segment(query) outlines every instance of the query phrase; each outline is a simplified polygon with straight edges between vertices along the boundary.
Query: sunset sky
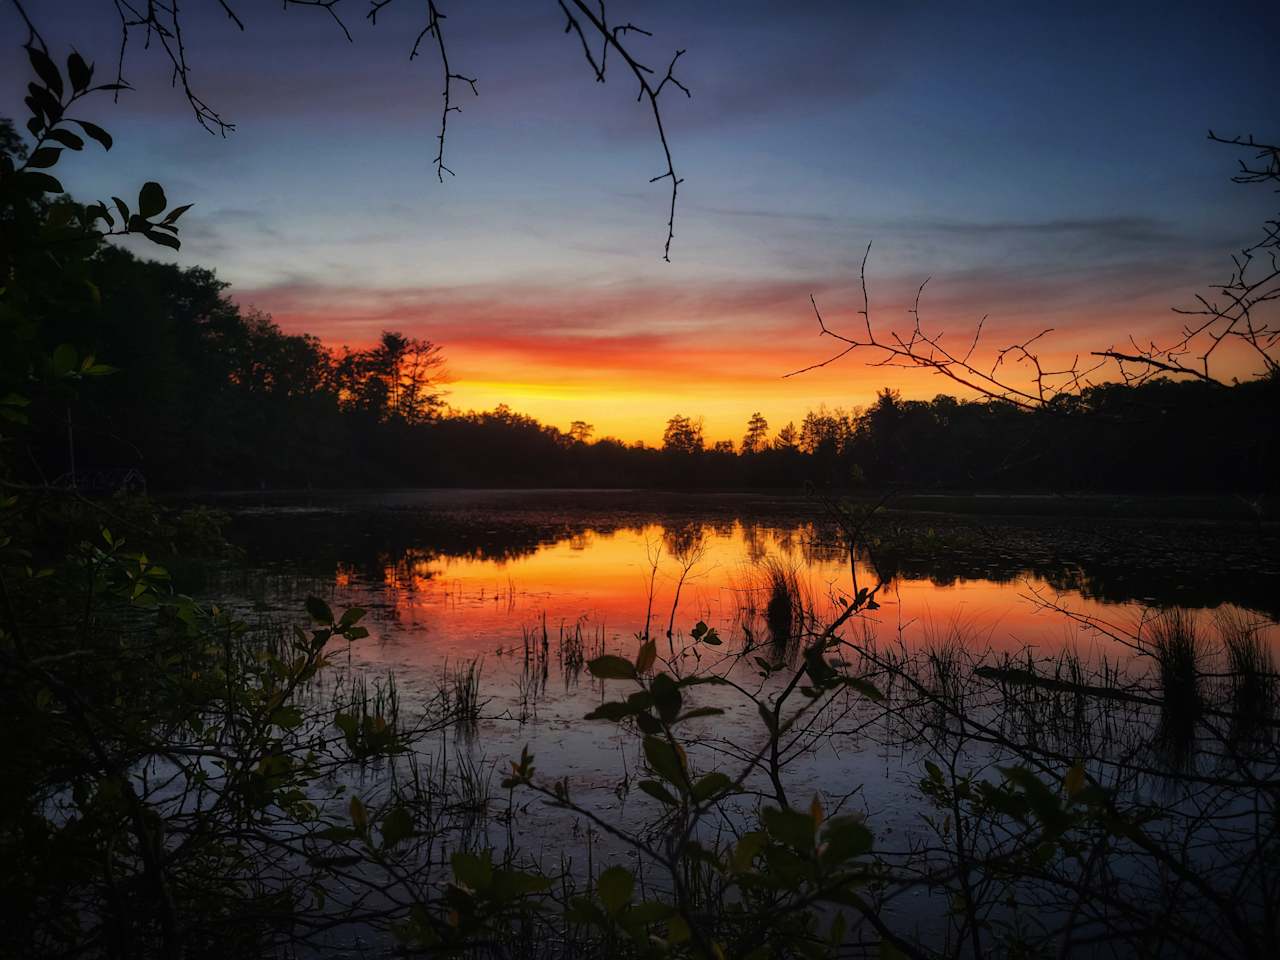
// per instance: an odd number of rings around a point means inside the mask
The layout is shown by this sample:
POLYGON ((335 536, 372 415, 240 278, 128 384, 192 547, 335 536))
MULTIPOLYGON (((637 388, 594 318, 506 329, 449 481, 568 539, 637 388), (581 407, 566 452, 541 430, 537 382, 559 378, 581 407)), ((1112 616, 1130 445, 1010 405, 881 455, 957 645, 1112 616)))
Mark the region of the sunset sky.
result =
MULTIPOLYGON (((442 3, 451 67, 476 78, 480 96, 456 88, 445 158, 457 175, 438 183, 433 170, 442 78, 433 47, 408 62, 422 4, 393 5, 371 27, 358 0, 339 5, 356 40, 350 44, 323 11, 241 0, 242 35, 212 0, 189 3, 188 44, 196 87, 238 129, 224 141, 201 130, 155 53, 132 47, 124 74, 138 89, 87 113, 118 139, 108 157, 71 157, 59 167, 64 184, 83 199, 132 194, 147 178, 163 182, 172 202, 192 202, 176 262, 214 267, 241 304, 268 311, 288 332, 313 332, 331 344, 366 345, 388 328, 441 343, 452 379, 448 401, 460 410, 505 404, 562 427, 584 418, 601 434, 655 442, 672 413, 705 416, 708 440, 741 437, 747 416, 760 409, 775 429, 814 406, 864 406, 884 384, 921 397, 947 389, 938 378, 867 367, 855 357, 795 379, 782 374, 826 357, 808 300, 812 292, 835 326, 857 320, 857 264, 869 241, 872 314, 885 327, 904 325, 914 288, 931 276, 922 307, 927 324, 963 340, 982 315, 992 348, 1053 326, 1050 352, 1073 353, 1177 328, 1171 309, 1228 272, 1230 252, 1255 238, 1275 195, 1229 182, 1239 154, 1206 141, 1206 130, 1275 136, 1274 59, 1280 24, 1276 4, 984 4, 964 13, 955 5, 842 3, 610 3, 610 16, 654 31, 633 45, 660 74, 675 48, 687 48, 677 73, 694 94, 664 96, 664 116, 682 185, 670 263, 662 262, 668 188, 647 181, 665 168, 650 115, 623 72, 597 85, 553 1, 442 3)), ((61 55, 71 44, 110 72, 120 27, 107 0, 36 0, 28 5, 61 55)), ((7 6, 0 19, 11 50, 0 65, 0 115, 22 117, 26 64, 15 54, 21 26, 7 6)))

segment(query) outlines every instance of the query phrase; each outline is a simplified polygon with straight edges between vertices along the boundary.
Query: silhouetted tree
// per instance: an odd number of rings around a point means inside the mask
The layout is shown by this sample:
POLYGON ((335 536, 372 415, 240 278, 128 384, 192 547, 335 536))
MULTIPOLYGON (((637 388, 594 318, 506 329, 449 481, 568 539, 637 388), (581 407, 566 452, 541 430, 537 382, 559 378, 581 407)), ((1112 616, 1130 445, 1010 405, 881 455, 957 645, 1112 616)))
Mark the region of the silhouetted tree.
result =
POLYGON ((760 412, 756 410, 748 421, 747 429, 741 445, 742 454, 752 454, 758 453, 768 448, 769 426, 767 421, 760 412))
POLYGON ((691 455, 704 450, 703 425, 701 417, 695 420, 682 415, 674 415, 667 423, 663 438, 663 452, 691 455))

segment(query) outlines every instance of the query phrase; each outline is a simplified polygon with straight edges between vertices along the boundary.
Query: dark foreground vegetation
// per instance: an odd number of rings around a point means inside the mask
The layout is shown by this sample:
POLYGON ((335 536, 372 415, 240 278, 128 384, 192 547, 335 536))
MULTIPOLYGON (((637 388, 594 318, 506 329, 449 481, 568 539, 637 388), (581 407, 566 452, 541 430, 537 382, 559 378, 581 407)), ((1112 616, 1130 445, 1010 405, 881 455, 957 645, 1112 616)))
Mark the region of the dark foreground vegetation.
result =
MULTIPOLYGON (((1167 610, 1130 627, 1090 621, 1133 653, 1124 663, 985 657, 956 635, 920 652, 883 645, 862 630, 887 581, 859 582, 855 555, 874 555, 877 512, 825 504, 852 564, 830 610, 806 603, 785 567, 764 566, 759 597, 744 602, 744 629, 723 637, 702 623, 639 631, 628 650, 562 653, 564 669, 600 684, 600 705, 584 720, 627 735, 643 759, 625 821, 583 802, 573 781, 526 754, 511 759, 499 806, 459 761, 423 764, 423 738, 474 725, 479 709, 475 671, 461 670, 427 701, 404 705, 393 682, 342 670, 342 648, 367 638, 363 611, 309 598, 293 624, 253 621, 229 603, 200 602, 173 590, 167 561, 222 549, 209 514, 162 515, 128 498, 96 500, 53 480, 68 427, 88 435, 75 451, 135 444, 160 485, 327 482, 380 470, 399 478, 504 450, 526 468, 538 450, 594 455, 509 416, 444 419, 413 413, 378 351, 336 358, 232 309, 211 277, 143 264, 103 247, 104 234, 127 231, 175 246, 181 214, 155 183, 111 207, 72 203, 49 173, 61 151, 111 143, 100 127, 70 119, 95 81, 79 55, 58 64, 32 48, 31 152, 9 148, 0 168, 0 427, 0 722, 8 740, 0 765, 0 952, 11 957, 215 958, 331 953, 357 935, 409 954, 485 957, 883 957, 1101 955, 1274 957, 1280 949, 1280 774, 1275 665, 1254 621, 1222 616, 1213 625, 1167 610), (897 836, 845 808, 855 784, 810 791, 797 784, 794 761, 831 741, 901 752, 931 808, 924 836, 897 836), (604 868, 533 856, 520 841, 521 810, 536 800, 596 826, 619 861, 604 868), (718 740, 714 723, 731 705, 753 718, 753 733, 737 742, 718 740), (923 928, 899 904, 933 902, 937 922, 923 928)), ((1171 398, 1147 409, 1174 410, 1163 447, 1152 423, 1114 440, 1117 458, 1134 445, 1192 487, 1208 479, 1184 441, 1209 430, 1250 489, 1274 483, 1273 470, 1222 421, 1194 419, 1223 397, 1256 432, 1270 382, 1219 390, 1196 406, 1197 388, 1152 383, 1131 395, 1104 389, 1045 422, 992 405, 906 405, 888 396, 856 424, 887 447, 844 464, 881 483, 912 458, 904 439, 950 410, 947 433, 1006 416, 1010 434, 975 432, 1017 461, 1050 454, 1037 431, 1052 423, 1096 423, 1118 397, 1171 398)), ((614 450, 623 476, 632 456, 701 477, 705 454, 685 442, 667 454, 614 450)), ((745 464, 806 455, 782 450, 724 462, 745 464)))

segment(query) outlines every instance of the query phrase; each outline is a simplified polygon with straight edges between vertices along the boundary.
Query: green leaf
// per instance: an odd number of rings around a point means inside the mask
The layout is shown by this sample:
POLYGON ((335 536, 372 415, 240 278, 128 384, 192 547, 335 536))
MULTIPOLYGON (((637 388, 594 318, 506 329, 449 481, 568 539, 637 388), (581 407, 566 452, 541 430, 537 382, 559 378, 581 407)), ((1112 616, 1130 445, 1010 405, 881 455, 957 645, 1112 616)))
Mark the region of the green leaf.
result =
POLYGON ((740 872, 749 869, 754 859, 766 846, 769 840, 766 833, 759 831, 750 831, 742 835, 734 849, 731 858, 731 865, 734 870, 740 872))
POLYGON ((679 803, 678 799, 674 796, 658 781, 646 779, 638 782, 638 786, 642 791, 663 803, 671 806, 675 806, 679 803))
POLYGON ((630 661, 618 656, 610 655, 604 655, 588 662, 588 668, 593 677, 600 679, 636 679, 636 669, 630 661))
POLYGON ((307 598, 305 602, 305 608, 314 621, 321 624, 328 625, 333 623, 333 617, 331 609, 325 601, 317 597, 312 596, 307 598))
POLYGON ((651 768, 664 779, 675 785, 683 792, 686 782, 684 759, 668 741, 656 736, 646 736, 643 741, 643 747, 646 758, 651 768))
POLYGON ((64 342, 56 348, 52 357, 53 372, 55 376, 65 376, 74 370, 78 363, 78 354, 74 346, 64 342))
POLYGON ((354 827, 359 831, 363 832, 366 828, 368 823, 368 815, 366 807, 358 797, 352 796, 349 806, 349 810, 354 827))
POLYGON ((620 866, 613 866, 602 872, 597 881, 596 891, 600 900, 610 915, 616 915, 632 898, 634 887, 634 878, 630 871, 620 866))
POLYGON ((873 836, 860 818, 847 815, 833 818, 827 823, 823 835, 824 850, 822 856, 824 861, 831 864, 840 864, 847 860, 870 852, 873 842, 873 836))
POLYGON ((271 723, 286 729, 291 729, 301 725, 303 717, 301 710, 296 706, 291 705, 279 708, 272 712, 271 723))
POLYGON ((691 928, 685 919, 681 916, 677 915, 670 918, 667 922, 667 942, 672 945, 683 943, 689 940, 691 936, 691 928))
POLYGON ((486 849, 483 857, 477 854, 458 852, 453 854, 451 860, 455 881, 477 892, 484 891, 491 883, 493 871, 489 853, 486 849))
POLYGON ((702 777, 694 784, 692 793, 694 801, 700 803, 710 798, 722 793, 733 785, 732 779, 724 773, 718 772, 711 772, 702 777))
POLYGON ((814 848, 816 823, 810 815, 793 810, 766 807, 762 810, 761 817, 767 830, 774 838, 799 850, 806 851, 814 848))
POLYGON ((381 826, 383 849, 390 849, 403 840, 412 836, 414 825, 412 816, 404 806, 398 806, 389 813, 383 820, 381 826))
POLYGON ((138 211, 141 216, 148 219, 163 212, 167 204, 164 191, 160 184, 153 181, 148 181, 142 187, 138 196, 138 211))
POLYGON ((1086 774, 1083 765, 1077 761, 1069 770, 1064 779, 1064 788, 1068 797, 1074 799, 1079 795, 1086 783, 1086 774))

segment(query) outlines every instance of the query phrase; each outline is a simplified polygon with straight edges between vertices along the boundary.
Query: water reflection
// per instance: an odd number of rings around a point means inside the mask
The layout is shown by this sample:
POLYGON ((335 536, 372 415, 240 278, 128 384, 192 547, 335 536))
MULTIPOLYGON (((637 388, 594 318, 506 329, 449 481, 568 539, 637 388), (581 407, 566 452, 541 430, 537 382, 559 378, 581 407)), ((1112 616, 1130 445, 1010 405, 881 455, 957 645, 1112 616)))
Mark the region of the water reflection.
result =
MULTIPOLYGON (((712 542, 718 567, 758 564, 777 554, 829 578, 847 563, 847 548, 837 529, 816 519, 817 509, 801 501, 786 501, 760 513, 736 501, 666 500, 659 509, 625 509, 617 496, 531 494, 503 499, 450 492, 426 492, 387 503, 385 498, 316 503, 304 509, 269 507, 237 512, 231 536, 247 546, 252 563, 281 566, 325 580, 352 579, 397 590, 416 589, 450 569, 470 581, 515 582, 527 593, 574 592, 589 578, 613 613, 623 613, 627 604, 610 599, 618 573, 646 563, 646 550, 656 543, 667 558, 686 556, 702 540, 712 542), (576 566, 561 559, 564 554, 586 559, 576 566)), ((1196 526, 1060 520, 1016 522, 937 515, 923 519, 890 516, 870 529, 873 551, 859 559, 889 584, 920 583, 969 591, 1016 585, 1028 578, 1051 589, 1106 603, 1201 608, 1230 604, 1280 618, 1280 575, 1259 536, 1196 526)), ((940 596, 930 595, 931 603, 947 606, 940 596)))
MULTIPOLYGON (((739 516, 711 518, 600 514, 576 520, 559 511, 401 510, 268 512, 240 518, 254 563, 306 574, 338 591, 357 593, 382 619, 429 640, 421 655, 475 658, 514 644, 529 625, 546 621, 553 632, 573 624, 589 624, 616 647, 650 628, 656 636, 704 620, 731 638, 762 637, 765 600, 759 596, 761 566, 775 561, 794 571, 809 615, 822 619, 851 588, 848 548, 833 526, 811 519, 739 516)), ((1215 606, 1225 603, 1267 612, 1276 603, 1264 575, 1216 570, 1199 555, 1174 552, 1166 537, 1139 567, 1095 531, 1008 525, 958 528, 933 521, 929 525, 888 522, 873 532, 870 548, 857 553, 859 583, 884 583, 873 627, 881 634, 914 642, 942 625, 974 624, 994 648, 1055 650, 1082 641, 1099 642, 1024 599, 1028 591, 1057 595, 1084 615, 1116 618, 1116 604, 1139 608, 1152 605, 1215 606)))

